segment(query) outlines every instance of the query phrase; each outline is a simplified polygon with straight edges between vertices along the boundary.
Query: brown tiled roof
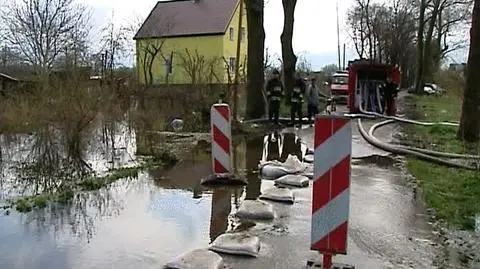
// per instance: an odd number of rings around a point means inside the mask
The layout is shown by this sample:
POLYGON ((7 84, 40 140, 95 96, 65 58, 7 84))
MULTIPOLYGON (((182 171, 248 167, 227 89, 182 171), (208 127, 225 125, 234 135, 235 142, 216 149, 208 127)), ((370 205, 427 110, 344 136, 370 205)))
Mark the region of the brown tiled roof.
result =
POLYGON ((227 27, 240 0, 170 0, 168 1, 159 1, 149 15, 133 39, 151 38, 154 37, 169 37, 184 36, 207 35, 221 34, 225 33, 227 27))

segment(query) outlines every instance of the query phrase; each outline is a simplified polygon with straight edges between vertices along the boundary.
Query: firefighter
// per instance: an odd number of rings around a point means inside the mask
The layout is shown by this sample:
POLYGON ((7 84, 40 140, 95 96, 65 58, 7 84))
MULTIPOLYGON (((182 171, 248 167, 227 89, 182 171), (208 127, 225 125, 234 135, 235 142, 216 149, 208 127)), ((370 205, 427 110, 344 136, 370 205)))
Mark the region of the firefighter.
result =
POLYGON ((384 96, 384 111, 387 115, 392 116, 395 114, 395 104, 394 100, 397 95, 397 86, 392 80, 390 77, 388 77, 386 83, 383 88, 384 96))
POLYGON ((311 78, 310 83, 308 90, 307 98, 308 102, 307 109, 308 119, 310 123, 313 117, 315 117, 315 115, 319 113, 318 109, 320 93, 319 89, 316 84, 316 78, 311 78))
POLYGON ((280 104, 282 99, 284 95, 284 88, 282 83, 280 79, 280 75, 279 71, 275 69, 272 73, 272 77, 267 83, 266 88, 267 96, 269 104, 269 118, 274 124, 279 125, 279 114, 280 104))
POLYGON ((299 73, 297 72, 295 75, 295 80, 293 90, 291 94, 290 102, 291 104, 291 125, 295 127, 295 119, 298 115, 299 121, 299 125, 301 128, 302 120, 302 107, 304 100, 304 96, 306 89, 306 85, 303 79, 301 78, 299 73))

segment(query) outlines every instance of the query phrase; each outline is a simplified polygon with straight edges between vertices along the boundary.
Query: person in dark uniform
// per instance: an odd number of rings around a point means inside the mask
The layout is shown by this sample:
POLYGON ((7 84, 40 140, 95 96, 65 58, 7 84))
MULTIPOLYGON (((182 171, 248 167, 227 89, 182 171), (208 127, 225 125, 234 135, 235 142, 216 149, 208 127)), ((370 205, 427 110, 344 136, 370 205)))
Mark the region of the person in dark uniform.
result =
POLYGON ((390 77, 388 77, 386 83, 383 88, 384 101, 383 106, 383 112, 387 114, 388 115, 394 115, 394 109, 395 111, 394 104, 394 100, 398 93, 397 92, 397 86, 392 80, 390 77))
POLYGON ((295 127, 295 119, 298 115, 299 120, 299 124, 301 127, 302 121, 302 107, 304 100, 304 95, 306 90, 306 86, 305 81, 301 78, 299 73, 297 72, 295 75, 295 81, 293 89, 290 100, 291 104, 291 125, 295 127))
POLYGON ((267 83, 266 88, 267 96, 269 104, 269 119, 275 124, 279 125, 279 114, 280 104, 282 99, 284 95, 284 88, 282 83, 280 79, 280 75, 279 71, 275 69, 272 73, 272 77, 267 83))

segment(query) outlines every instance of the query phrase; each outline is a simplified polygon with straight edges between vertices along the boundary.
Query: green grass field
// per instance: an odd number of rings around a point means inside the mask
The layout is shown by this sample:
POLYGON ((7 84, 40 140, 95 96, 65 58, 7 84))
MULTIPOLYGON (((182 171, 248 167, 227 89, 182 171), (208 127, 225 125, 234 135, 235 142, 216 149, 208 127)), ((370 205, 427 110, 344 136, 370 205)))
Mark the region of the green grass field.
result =
MULTIPOLYGON (((445 220, 448 224, 461 229, 474 229, 474 217, 480 213, 480 173, 478 172, 439 166, 410 157, 406 160, 409 171, 416 177, 418 183, 422 189, 427 205, 437 211, 437 217, 445 220)), ((406 129, 409 139, 414 141, 417 145, 430 149, 441 151, 459 153, 468 153, 479 154, 478 145, 468 145, 456 139, 457 128, 443 126, 425 127, 414 125, 407 125, 406 129)), ((449 121, 458 122, 460 118, 462 101, 460 91, 451 90, 442 96, 413 96, 409 103, 414 105, 412 111, 416 118, 423 121, 449 121)))

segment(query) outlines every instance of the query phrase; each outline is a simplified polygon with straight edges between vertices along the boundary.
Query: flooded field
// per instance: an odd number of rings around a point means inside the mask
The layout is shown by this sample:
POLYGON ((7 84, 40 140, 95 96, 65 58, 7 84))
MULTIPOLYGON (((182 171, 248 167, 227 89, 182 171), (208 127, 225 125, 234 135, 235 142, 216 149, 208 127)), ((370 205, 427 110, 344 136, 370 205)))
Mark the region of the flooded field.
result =
MULTIPOLYGON (((272 134, 278 141, 264 148, 265 136, 261 136, 250 139, 241 139, 234 141, 234 169, 250 181, 247 187, 235 189, 205 189, 198 183, 201 178, 211 173, 211 159, 207 152, 191 153, 172 168, 151 168, 140 170, 133 176, 120 179, 95 191, 76 191, 67 203, 48 202, 45 206, 26 213, 20 213, 10 207, 0 211, 0 268, 160 268, 166 261, 186 251, 207 245, 226 230, 241 229, 247 225, 229 217, 243 199, 254 199, 259 196, 262 184, 256 172, 260 159, 286 159, 289 153, 301 156, 306 148, 294 134, 272 134)), ((155 135, 148 135, 129 121, 121 121, 108 124, 95 124, 80 143, 76 150, 69 148, 61 133, 49 132, 1 137, 2 159, 1 167, 2 171, 0 203, 7 204, 7 200, 23 196, 52 191, 59 188, 63 181, 68 181, 88 172, 101 176, 112 170, 135 166, 139 163, 137 152, 159 142, 155 140, 155 135)))

